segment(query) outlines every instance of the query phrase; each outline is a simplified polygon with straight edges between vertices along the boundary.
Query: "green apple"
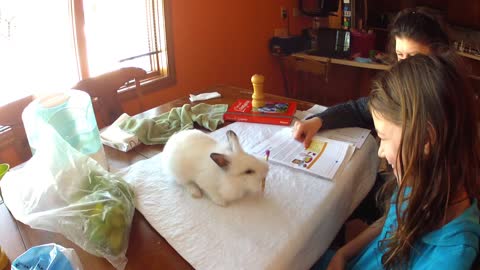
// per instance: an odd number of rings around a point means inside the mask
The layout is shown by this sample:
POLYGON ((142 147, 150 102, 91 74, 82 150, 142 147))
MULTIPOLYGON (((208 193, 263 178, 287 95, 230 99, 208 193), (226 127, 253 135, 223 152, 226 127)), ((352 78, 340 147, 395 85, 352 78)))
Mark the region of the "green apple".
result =
POLYGON ((124 230, 122 229, 115 229, 111 231, 109 238, 109 246, 114 256, 115 255, 116 255, 122 251, 123 244, 124 240, 124 230))
POLYGON ((123 229, 126 223, 125 220, 125 214, 126 214, 123 209, 118 206, 111 208, 106 218, 106 224, 108 224, 110 226, 117 228, 121 228, 123 229))

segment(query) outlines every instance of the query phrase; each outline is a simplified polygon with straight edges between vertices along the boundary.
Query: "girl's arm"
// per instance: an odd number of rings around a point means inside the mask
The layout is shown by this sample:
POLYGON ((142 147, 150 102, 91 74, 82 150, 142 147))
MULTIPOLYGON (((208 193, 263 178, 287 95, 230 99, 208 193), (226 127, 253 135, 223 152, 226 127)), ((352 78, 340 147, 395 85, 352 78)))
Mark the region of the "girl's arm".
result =
POLYGON ((369 129, 374 129, 374 125, 372 116, 368 108, 368 97, 363 97, 356 100, 351 100, 347 102, 338 104, 330 107, 323 112, 315 115, 308 118, 309 119, 313 117, 319 117, 323 122, 321 130, 350 127, 359 127, 369 129))
POLYGON ((356 237, 339 249, 336 254, 337 255, 341 256, 347 261, 356 256, 359 252, 363 250, 365 246, 366 246, 381 233, 385 221, 385 217, 381 218, 371 225, 356 237))

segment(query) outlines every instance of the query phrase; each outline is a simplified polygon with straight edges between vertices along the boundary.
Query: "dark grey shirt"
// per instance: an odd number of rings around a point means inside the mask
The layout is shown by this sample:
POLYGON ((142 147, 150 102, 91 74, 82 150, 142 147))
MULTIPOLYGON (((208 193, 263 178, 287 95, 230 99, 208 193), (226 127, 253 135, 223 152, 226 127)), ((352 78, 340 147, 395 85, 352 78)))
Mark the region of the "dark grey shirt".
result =
POLYGON ((356 100, 351 100, 345 103, 338 104, 330 107, 323 112, 310 117, 308 118, 319 117, 322 119, 323 123, 321 129, 330 129, 350 127, 359 127, 374 130, 374 125, 372 116, 368 108, 368 97, 363 97, 356 100))

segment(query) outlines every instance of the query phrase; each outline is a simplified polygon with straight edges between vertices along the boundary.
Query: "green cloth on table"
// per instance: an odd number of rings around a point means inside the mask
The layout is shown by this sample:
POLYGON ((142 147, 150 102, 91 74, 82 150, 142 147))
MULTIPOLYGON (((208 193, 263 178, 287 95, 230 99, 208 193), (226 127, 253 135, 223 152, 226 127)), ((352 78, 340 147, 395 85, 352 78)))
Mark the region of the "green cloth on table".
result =
POLYGON ((229 106, 226 104, 217 104, 213 105, 202 103, 192 106, 189 104, 185 104, 181 107, 174 108, 167 112, 153 118, 139 119, 130 118, 124 121, 119 125, 124 131, 135 134, 141 142, 147 145, 160 144, 165 144, 171 135, 181 130, 192 129, 195 123, 211 131, 216 130, 219 124, 224 124, 223 115, 229 106))

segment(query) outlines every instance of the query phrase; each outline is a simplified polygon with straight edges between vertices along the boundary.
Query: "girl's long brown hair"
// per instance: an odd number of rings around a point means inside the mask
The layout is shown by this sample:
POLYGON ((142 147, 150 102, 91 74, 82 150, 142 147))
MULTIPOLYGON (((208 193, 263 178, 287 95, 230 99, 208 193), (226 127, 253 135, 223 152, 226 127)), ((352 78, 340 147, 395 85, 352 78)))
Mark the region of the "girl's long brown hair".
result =
POLYGON ((416 55, 400 62, 374 82, 369 102, 370 109, 385 119, 402 127, 402 137, 397 158, 399 162, 400 184, 394 188, 396 181, 391 182, 385 187, 385 191, 396 191, 398 195, 386 201, 387 212, 390 204, 395 202, 398 227, 382 241, 381 247, 385 252, 381 260, 386 269, 407 268, 413 245, 421 236, 438 228, 439 224, 445 224, 447 209, 460 190, 466 190, 470 198, 480 198, 480 140, 473 92, 453 60, 438 56, 416 55), (425 150, 425 144, 429 144, 429 151, 425 150), (405 193, 407 185, 410 189, 410 193, 405 193))

